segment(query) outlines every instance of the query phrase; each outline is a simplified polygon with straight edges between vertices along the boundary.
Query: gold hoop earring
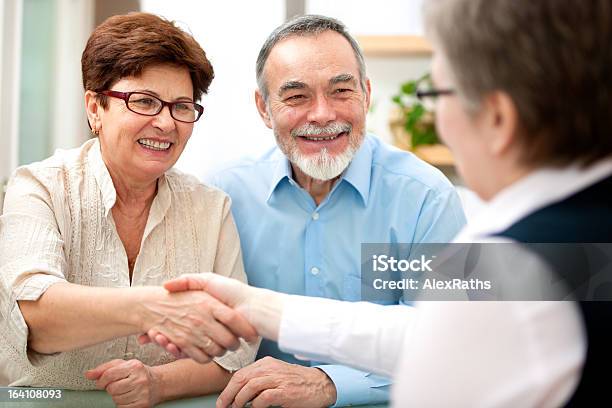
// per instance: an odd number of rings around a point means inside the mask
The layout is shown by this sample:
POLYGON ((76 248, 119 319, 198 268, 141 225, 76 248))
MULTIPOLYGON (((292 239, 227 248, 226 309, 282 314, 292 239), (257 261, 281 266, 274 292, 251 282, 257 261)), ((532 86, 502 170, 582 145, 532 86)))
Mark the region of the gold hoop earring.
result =
POLYGON ((97 135, 98 137, 100 132, 99 129, 96 129, 98 128, 94 126, 91 131, 92 131, 92 134, 97 137, 97 135))

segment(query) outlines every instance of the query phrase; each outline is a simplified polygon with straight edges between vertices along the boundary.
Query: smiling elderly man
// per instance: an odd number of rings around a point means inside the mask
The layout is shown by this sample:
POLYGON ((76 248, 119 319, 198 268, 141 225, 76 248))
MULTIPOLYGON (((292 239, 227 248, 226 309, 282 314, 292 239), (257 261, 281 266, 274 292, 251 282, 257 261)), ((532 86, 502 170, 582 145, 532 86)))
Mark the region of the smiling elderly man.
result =
MULTIPOLYGON (((246 270, 250 284, 287 293, 355 301, 360 299, 360 244, 368 242, 390 243, 401 242, 449 242, 464 224, 465 219, 456 191, 440 172, 412 155, 388 146, 375 137, 366 134, 366 116, 370 101, 370 82, 366 76, 363 57, 357 44, 339 21, 330 18, 312 15, 299 17, 277 28, 265 42, 259 54, 256 67, 258 87, 255 97, 258 110, 265 124, 273 130, 278 146, 258 160, 238 163, 213 174, 208 181, 229 193, 233 201, 232 211, 240 234, 246 270)), ((263 341, 258 356, 261 360, 237 372, 220 397, 222 407, 234 402, 239 406, 255 398, 258 404, 285 406, 322 406, 385 402, 388 398, 389 379, 341 366, 301 361, 280 351, 275 343, 263 341)))

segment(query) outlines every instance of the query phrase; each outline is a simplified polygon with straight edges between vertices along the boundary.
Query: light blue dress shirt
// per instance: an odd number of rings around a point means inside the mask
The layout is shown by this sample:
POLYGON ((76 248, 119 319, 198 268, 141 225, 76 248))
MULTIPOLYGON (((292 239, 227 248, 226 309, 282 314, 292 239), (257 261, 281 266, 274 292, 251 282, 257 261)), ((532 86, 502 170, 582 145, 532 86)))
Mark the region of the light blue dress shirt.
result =
MULTIPOLYGON (((214 172, 207 181, 228 193, 232 200, 232 212, 239 232, 246 272, 251 285, 291 294, 355 301, 360 300, 360 252, 362 243, 449 243, 466 222, 458 195, 449 181, 436 169, 410 154, 392 147, 368 135, 347 169, 328 195, 318 206, 310 195, 294 181, 289 161, 276 147, 257 160, 244 160, 214 172)), ((259 350, 258 358, 270 356, 292 363, 316 366, 325 371, 337 388, 337 406, 388 401, 389 379, 339 365, 319 365, 315 362, 305 362, 279 350, 276 343, 264 340, 259 350)))

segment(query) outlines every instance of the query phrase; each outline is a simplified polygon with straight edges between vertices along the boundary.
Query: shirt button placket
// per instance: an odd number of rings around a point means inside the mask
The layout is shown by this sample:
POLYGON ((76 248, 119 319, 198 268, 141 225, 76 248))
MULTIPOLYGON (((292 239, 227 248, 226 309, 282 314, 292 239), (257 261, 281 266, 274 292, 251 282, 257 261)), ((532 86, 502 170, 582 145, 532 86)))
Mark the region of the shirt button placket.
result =
POLYGON ((307 263, 305 271, 306 295, 311 296, 324 296, 321 279, 322 277, 322 255, 320 252, 321 229, 322 225, 319 224, 320 212, 314 207, 309 214, 310 221, 306 223, 305 244, 305 260, 307 263))

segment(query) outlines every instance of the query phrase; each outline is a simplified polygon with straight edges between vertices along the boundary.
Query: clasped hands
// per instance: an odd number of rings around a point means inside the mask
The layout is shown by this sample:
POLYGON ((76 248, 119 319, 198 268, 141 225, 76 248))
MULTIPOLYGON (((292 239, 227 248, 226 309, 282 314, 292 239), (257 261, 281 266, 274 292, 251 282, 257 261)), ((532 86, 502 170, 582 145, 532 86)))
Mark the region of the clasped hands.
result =
POLYGON ((257 341, 258 333, 252 322, 249 305, 256 289, 233 279, 227 278, 211 273, 185 275, 167 282, 163 285, 173 299, 167 303, 148 306, 151 312, 161 317, 156 324, 150 325, 145 334, 139 335, 139 344, 154 342, 177 358, 191 358, 200 363, 209 362, 212 358, 221 356, 228 350, 236 350, 240 345, 240 337, 249 342, 257 341), (188 308, 177 307, 176 297, 195 297, 200 299, 188 308))

